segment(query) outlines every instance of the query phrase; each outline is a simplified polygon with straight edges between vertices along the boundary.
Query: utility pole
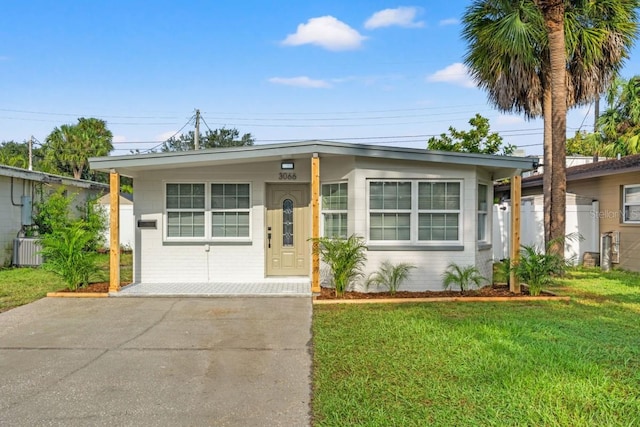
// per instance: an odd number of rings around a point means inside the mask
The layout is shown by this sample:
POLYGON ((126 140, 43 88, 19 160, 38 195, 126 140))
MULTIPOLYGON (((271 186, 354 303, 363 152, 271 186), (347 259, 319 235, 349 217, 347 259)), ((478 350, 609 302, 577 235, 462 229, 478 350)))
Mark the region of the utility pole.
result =
POLYGON ((596 133, 598 129, 597 128, 597 123, 599 119, 599 115, 600 109, 599 105, 600 101, 600 95, 598 94, 595 99, 594 112, 594 125, 593 132, 596 133))
POLYGON ((28 170, 31 171, 33 170, 32 149, 34 136, 31 136, 28 143, 28 170))
POLYGON ((195 127, 194 142, 195 150, 199 150, 199 135, 200 117, 200 113, 199 109, 196 109, 195 118, 195 127))

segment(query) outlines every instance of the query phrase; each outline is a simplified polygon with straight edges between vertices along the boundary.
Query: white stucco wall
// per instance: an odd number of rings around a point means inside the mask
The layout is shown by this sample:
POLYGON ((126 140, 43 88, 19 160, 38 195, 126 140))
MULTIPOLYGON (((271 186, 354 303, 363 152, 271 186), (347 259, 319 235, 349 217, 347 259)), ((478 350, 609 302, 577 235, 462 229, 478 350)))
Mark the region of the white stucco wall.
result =
MULTIPOLYGON (((147 283, 249 281, 262 280, 265 276, 265 191, 267 183, 286 183, 291 181, 279 181, 280 161, 270 162, 145 172, 135 178, 135 220, 157 220, 157 229, 135 229, 134 281, 147 283), (168 182, 250 182, 252 191, 251 242, 245 243, 183 242, 168 242, 163 239, 164 227, 164 186, 168 182)), ((412 263, 416 266, 403 290, 441 289, 441 274, 449 263, 454 262, 460 265, 476 265, 490 280, 491 274, 491 250, 476 251, 477 167, 471 166, 432 165, 428 167, 423 163, 327 156, 320 159, 321 183, 348 181, 349 199, 348 233, 366 236, 368 225, 367 202, 367 179, 456 179, 462 182, 462 210, 463 220, 461 230, 462 250, 382 250, 378 248, 369 251, 365 275, 375 271, 383 260, 412 263)), ((296 183, 310 183, 310 159, 297 159, 295 163, 296 183)))

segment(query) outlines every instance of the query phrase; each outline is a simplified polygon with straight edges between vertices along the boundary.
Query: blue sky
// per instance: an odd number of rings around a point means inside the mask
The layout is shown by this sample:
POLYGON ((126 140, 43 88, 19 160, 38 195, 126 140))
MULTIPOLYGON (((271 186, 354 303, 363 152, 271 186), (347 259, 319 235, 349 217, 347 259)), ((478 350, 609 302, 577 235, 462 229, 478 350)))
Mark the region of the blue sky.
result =
MULTIPOLYGON (((41 142, 55 127, 83 116, 104 118, 114 135, 115 154, 126 154, 133 149, 147 150, 182 129, 198 107, 204 120, 202 128, 236 127, 241 133, 250 132, 259 143, 322 139, 425 148, 427 137, 445 132, 449 126, 468 128, 467 122, 476 112, 490 118, 492 129, 500 132, 506 141, 524 148, 528 154, 541 154, 542 121, 525 121, 521 116, 501 114, 486 103, 486 94, 472 85, 461 63, 466 49, 459 21, 470 1, 396 3, 385 1, 183 1, 18 1, 6 0, 0 14, 0 140, 24 141, 32 135, 41 142)), ((589 107, 581 107, 568 114, 568 135, 581 126, 589 130, 593 120, 589 107)), ((626 77, 640 73, 637 47, 622 74, 626 77)))

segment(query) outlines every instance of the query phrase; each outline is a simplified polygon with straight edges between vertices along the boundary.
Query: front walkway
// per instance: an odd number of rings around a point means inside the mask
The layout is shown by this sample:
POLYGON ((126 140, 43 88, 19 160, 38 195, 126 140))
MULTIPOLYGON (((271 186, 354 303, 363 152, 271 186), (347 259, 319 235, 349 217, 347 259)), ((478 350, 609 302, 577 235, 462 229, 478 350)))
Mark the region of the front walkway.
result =
POLYGON ((135 283, 122 288, 119 292, 109 294, 114 297, 311 297, 311 284, 309 278, 279 278, 275 279, 265 279, 260 281, 236 283, 232 282, 206 283, 135 283))

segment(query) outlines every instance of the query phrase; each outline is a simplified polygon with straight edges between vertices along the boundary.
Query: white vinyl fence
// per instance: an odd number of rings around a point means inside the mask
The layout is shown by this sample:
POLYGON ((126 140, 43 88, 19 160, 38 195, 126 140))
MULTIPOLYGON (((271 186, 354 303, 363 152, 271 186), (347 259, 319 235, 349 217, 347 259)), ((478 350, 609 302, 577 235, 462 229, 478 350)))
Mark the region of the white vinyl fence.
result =
MULTIPOLYGON (((575 264, 579 263, 582 259, 585 252, 599 252, 599 220, 595 213, 599 211, 598 202, 571 194, 567 194, 566 219, 566 231, 565 235, 570 236, 567 240, 565 248, 565 258, 575 264)), ((543 196, 523 197, 521 205, 521 245, 534 245, 541 249, 544 248, 543 196)), ((509 257, 511 207, 508 202, 493 205, 493 254, 494 260, 500 260, 509 257)))

